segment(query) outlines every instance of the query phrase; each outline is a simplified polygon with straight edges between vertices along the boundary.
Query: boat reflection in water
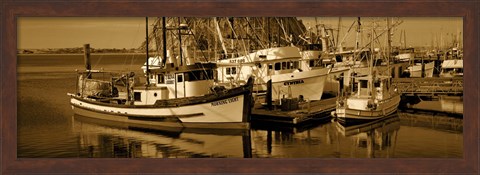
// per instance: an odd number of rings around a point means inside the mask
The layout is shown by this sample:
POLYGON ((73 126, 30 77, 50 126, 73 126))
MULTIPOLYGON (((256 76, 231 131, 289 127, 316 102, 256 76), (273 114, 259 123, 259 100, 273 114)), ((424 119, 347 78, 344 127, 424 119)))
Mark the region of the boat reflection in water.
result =
POLYGON ((352 139, 355 147, 360 148, 366 148, 367 156, 369 158, 375 158, 375 151, 379 151, 379 154, 387 154, 385 155, 380 155, 380 157, 394 157, 395 148, 398 132, 400 128, 400 117, 395 113, 389 116, 371 122, 352 125, 344 125, 337 121, 335 121, 337 128, 338 132, 344 136, 352 139))
POLYGON ((463 96, 440 96, 440 99, 439 99, 442 111, 455 114, 463 114, 463 96))
POLYGON ((161 158, 183 158, 210 157, 234 157, 247 158, 251 157, 251 146, 249 130, 222 130, 190 129, 186 128, 163 130, 160 128, 151 129, 139 128, 122 123, 114 123, 107 121, 86 117, 78 115, 74 115, 72 120, 73 122, 73 132, 78 134, 78 141, 80 157, 138 157, 161 158))

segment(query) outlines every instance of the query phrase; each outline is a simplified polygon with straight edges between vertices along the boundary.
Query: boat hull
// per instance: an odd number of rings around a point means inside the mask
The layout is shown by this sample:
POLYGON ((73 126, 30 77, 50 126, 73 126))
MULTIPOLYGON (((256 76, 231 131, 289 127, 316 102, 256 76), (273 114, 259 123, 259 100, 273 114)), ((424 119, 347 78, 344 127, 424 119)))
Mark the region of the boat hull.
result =
POLYGON ((94 100, 71 95, 71 105, 74 112, 79 115, 89 117, 105 120, 128 123, 148 127, 170 127, 209 128, 224 128, 233 129, 242 128, 246 129, 250 127, 248 121, 251 99, 249 93, 241 93, 236 95, 223 97, 212 101, 184 106, 161 107, 153 105, 118 105, 94 101, 94 100))
MULTIPOLYGON (((336 94, 339 92, 339 88, 340 84, 338 80, 339 78, 343 76, 344 77, 350 70, 350 68, 348 67, 342 67, 338 68, 333 68, 328 75, 325 84, 323 92, 330 92, 334 94, 336 94)), ((344 83, 345 85, 345 81, 344 79, 344 83)))
MULTIPOLYGON (((408 68, 408 69, 410 73, 410 77, 422 77, 422 65, 414 65, 409 67, 408 68)), ((426 63, 424 69, 425 73, 425 77, 433 77, 434 63, 435 62, 429 62, 431 63, 426 63)))
POLYGON ((337 107, 335 112, 336 116, 340 123, 345 124, 355 124, 367 122, 385 117, 392 114, 397 111, 400 100, 400 95, 397 94, 391 98, 386 100, 382 103, 378 105, 376 109, 367 110, 353 109, 346 106, 341 107, 337 107))
POLYGON ((321 69, 317 69, 303 72, 297 72, 286 74, 279 75, 271 77, 272 83, 272 98, 276 100, 280 99, 284 96, 298 97, 302 95, 304 99, 315 100, 320 100, 322 96, 326 80, 330 69, 326 68, 321 69))

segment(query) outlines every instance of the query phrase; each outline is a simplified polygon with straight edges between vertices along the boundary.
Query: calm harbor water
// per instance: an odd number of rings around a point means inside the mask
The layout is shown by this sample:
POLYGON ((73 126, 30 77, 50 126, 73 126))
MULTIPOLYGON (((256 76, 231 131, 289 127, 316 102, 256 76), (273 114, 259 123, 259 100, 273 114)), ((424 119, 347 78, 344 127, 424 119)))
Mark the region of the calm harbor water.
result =
MULTIPOLYGON (((18 102, 17 153, 18 157, 34 158, 39 157, 51 158, 58 157, 151 157, 165 158, 190 157, 246 157, 261 158, 265 157, 278 158, 404 158, 463 158, 463 116, 438 112, 400 111, 387 119, 360 127, 344 127, 332 120, 315 122, 303 127, 274 127, 269 124, 253 124, 252 129, 241 132, 223 132, 204 130, 200 131, 187 129, 163 131, 132 128, 124 125, 98 121, 74 115, 69 104, 67 93, 75 91, 75 69, 83 70, 83 55, 19 55, 18 60, 18 102)), ((143 63, 144 55, 92 55, 92 65, 94 69, 117 70, 141 72, 140 67, 143 63)), ((443 109, 450 112, 463 112, 463 104, 460 98, 446 97, 436 101, 425 101, 413 107, 431 110, 443 109)))

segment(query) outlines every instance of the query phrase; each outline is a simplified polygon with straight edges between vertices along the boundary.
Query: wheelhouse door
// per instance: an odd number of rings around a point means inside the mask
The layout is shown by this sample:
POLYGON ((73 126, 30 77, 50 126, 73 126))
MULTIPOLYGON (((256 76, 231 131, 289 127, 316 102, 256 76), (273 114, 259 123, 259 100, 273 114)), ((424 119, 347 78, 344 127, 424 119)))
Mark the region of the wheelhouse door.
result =
POLYGON ((175 74, 175 80, 176 78, 175 84, 176 82, 175 86, 176 90, 175 89, 176 93, 176 98, 179 98, 186 97, 185 84, 184 76, 183 73, 179 73, 175 74))

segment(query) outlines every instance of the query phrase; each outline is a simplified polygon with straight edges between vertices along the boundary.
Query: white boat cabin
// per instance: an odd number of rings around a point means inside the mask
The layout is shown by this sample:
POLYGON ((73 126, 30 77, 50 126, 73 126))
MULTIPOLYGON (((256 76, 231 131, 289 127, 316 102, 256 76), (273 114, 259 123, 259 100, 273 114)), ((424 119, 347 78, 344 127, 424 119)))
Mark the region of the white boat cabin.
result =
POLYGON ((257 51, 244 56, 220 60, 218 61, 219 67, 217 70, 218 72, 218 78, 220 83, 229 83, 233 82, 244 83, 251 74, 264 79, 256 79, 261 83, 265 83, 269 80, 268 76, 285 73, 289 73, 295 70, 300 68, 299 63, 301 56, 298 47, 278 47, 276 48, 272 48, 260 50, 257 51))
POLYGON ((158 100, 172 99, 199 96, 211 93, 211 88, 214 84, 214 70, 216 67, 216 63, 195 63, 195 64, 183 66, 175 67, 171 64, 167 64, 166 68, 162 69, 151 69, 149 75, 149 86, 144 86, 134 87, 133 92, 134 105, 142 105, 153 104, 158 100))
POLYGON ((284 47, 279 47, 260 50, 257 51, 244 56, 220 60, 218 62, 218 68, 217 70, 219 83, 224 85, 233 84, 237 86, 245 83, 246 80, 252 75, 259 77, 256 81, 256 84, 264 84, 274 76, 288 74, 296 72, 300 72, 325 67, 319 53, 308 53, 304 52, 302 53, 298 47, 288 46, 284 47), (301 55, 303 54, 310 54, 309 56, 301 55))
POLYGON ((451 60, 444 60, 441 65, 441 69, 440 76, 443 77, 459 77, 463 76, 463 60, 459 59, 455 59, 451 60))
POLYGON ((347 99, 347 104, 349 108, 353 109, 364 110, 370 108, 369 106, 375 103, 376 105, 380 101, 382 101, 391 97, 391 78, 388 76, 382 76, 374 77, 370 76, 359 77, 355 78, 355 84, 353 88, 353 95, 347 99))

